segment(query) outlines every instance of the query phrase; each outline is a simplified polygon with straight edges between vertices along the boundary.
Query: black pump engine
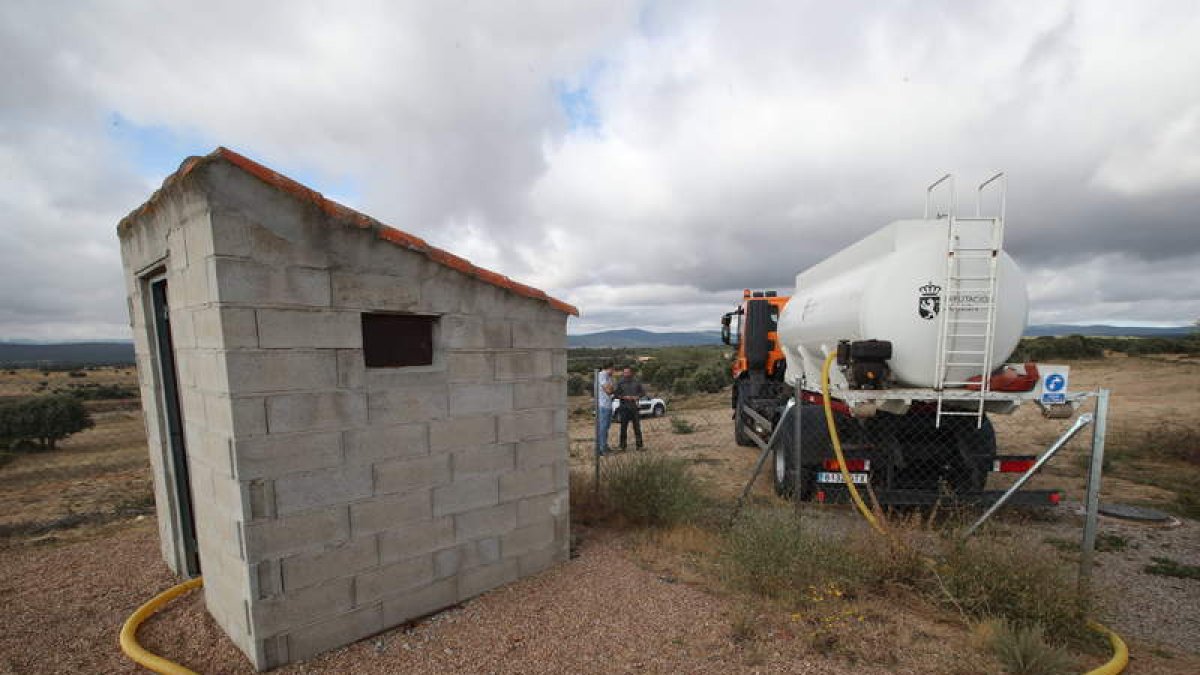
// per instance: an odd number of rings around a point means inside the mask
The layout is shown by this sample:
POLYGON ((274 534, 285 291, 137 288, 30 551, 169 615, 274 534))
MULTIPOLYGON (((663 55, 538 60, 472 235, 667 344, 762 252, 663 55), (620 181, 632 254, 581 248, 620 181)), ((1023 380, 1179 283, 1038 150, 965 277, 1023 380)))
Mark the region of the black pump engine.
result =
POLYGON ((838 342, 837 355, 837 363, 844 373, 850 387, 856 389, 884 389, 889 385, 891 377, 890 369, 886 361, 892 357, 892 345, 891 341, 871 340, 854 341, 843 340, 838 342))

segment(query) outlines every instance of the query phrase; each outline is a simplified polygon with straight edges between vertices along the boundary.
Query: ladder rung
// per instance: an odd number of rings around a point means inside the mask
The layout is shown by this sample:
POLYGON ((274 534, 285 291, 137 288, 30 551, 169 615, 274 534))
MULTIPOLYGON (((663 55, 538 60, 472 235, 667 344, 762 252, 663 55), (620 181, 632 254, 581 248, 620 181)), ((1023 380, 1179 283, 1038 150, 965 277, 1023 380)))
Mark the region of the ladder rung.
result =
POLYGON ((986 320, 974 319, 963 319, 949 318, 948 316, 947 321, 950 322, 968 324, 986 324, 990 323, 986 320))
POLYGON ((950 367, 974 367, 982 369, 984 364, 980 362, 950 362, 943 365, 950 367))
POLYGON ((961 411, 943 410, 939 413, 944 416, 978 416, 979 412, 965 411, 961 411))
POLYGON ((986 334, 979 334, 957 333, 948 333, 947 336, 948 339, 953 338, 985 338, 989 336, 986 334))
POLYGON ((944 386, 952 386, 979 385, 980 381, 946 381, 941 384, 944 386))
POLYGON ((981 355, 987 352, 983 350, 946 350, 946 353, 951 354, 970 354, 981 355))
POLYGON ((993 277, 985 276, 971 276, 957 277, 951 276, 950 279, 956 281, 991 281, 993 277))

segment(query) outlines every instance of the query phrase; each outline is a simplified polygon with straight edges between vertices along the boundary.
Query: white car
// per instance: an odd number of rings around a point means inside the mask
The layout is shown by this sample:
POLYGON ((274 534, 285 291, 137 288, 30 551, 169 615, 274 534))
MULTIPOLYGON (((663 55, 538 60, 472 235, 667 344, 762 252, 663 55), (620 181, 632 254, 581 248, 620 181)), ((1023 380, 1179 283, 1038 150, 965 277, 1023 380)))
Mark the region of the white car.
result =
MULTIPOLYGON (((642 397, 638 402, 639 412, 640 416, 648 416, 661 417, 665 415, 666 411, 666 405, 663 399, 655 397, 642 397)), ((614 415, 618 412, 621 400, 613 398, 613 409, 614 415)))

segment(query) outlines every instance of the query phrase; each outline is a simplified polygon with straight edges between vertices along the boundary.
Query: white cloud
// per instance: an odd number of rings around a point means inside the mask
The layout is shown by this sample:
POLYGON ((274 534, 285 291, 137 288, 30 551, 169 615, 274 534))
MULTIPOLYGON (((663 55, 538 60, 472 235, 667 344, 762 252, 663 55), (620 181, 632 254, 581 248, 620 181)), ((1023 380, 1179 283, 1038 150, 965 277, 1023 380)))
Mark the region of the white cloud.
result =
POLYGON ((0 168, 7 187, 0 199, 0 337, 120 336, 126 320, 113 227, 162 180, 147 169, 144 155, 170 151, 161 139, 135 137, 138 129, 155 128, 193 145, 219 143, 352 197, 352 207, 580 305, 584 315, 571 330, 637 325, 664 329, 713 326, 745 287, 788 289, 796 272, 893 219, 920 214, 925 184, 948 170, 969 178, 1009 171, 1010 250, 1030 273, 1034 320, 1189 321, 1197 316, 1200 184, 1200 17, 1188 3, 920 3, 849 8, 829 3, 604 2, 495 4, 214 2, 200 4, 9 2, 1 8, 0 168), (558 98, 564 90, 583 98, 588 122, 573 125, 558 98), (134 127, 133 141, 110 130, 114 114, 134 127))

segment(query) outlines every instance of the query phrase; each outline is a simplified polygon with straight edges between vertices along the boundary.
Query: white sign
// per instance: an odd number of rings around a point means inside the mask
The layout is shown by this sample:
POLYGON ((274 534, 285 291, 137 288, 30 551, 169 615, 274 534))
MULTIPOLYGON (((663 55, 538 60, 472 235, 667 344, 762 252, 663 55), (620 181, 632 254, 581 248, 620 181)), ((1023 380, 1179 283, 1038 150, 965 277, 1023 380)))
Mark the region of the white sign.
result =
POLYGON ((1041 374, 1040 389, 1041 387, 1040 399, 1041 403, 1046 405, 1067 403, 1066 396, 1068 389, 1068 382, 1069 368, 1065 366, 1048 366, 1039 364, 1039 370, 1041 374))

